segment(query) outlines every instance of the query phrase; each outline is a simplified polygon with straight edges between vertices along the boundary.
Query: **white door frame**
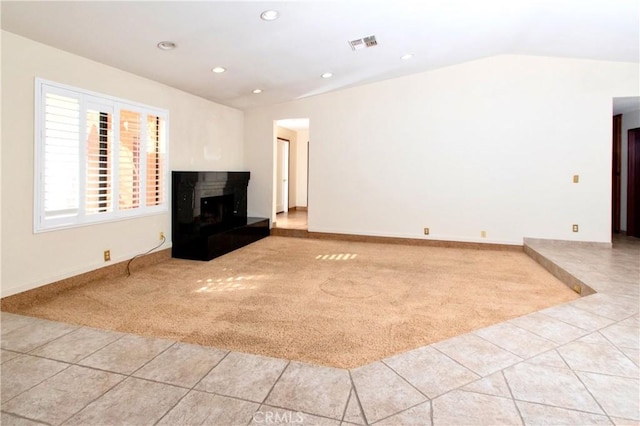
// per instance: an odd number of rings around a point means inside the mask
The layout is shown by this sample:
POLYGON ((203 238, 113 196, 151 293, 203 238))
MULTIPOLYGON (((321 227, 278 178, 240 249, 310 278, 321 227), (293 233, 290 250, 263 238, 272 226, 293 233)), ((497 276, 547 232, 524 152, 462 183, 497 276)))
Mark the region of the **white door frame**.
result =
POLYGON ((277 141, 276 192, 276 213, 284 212, 288 212, 289 196, 289 165, 290 145, 290 141, 286 139, 277 137, 277 141))

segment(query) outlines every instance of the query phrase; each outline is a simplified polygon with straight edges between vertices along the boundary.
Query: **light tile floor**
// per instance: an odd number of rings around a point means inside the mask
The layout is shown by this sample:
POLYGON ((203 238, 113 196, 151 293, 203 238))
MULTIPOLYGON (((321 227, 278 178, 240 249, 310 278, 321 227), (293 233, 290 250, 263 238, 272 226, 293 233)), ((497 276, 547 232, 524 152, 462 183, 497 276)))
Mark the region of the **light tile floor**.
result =
POLYGON ((292 210, 286 213, 278 213, 276 216, 275 227, 285 229, 308 230, 308 220, 307 211, 297 210, 292 210))
POLYGON ((621 238, 610 248, 536 240, 528 243, 530 247, 592 288, 597 294, 424 347, 351 370, 345 370, 71 325, 6 313, 1 314, 1 425, 67 424, 82 425, 152 424, 259 425, 285 424, 324 425, 454 425, 463 424, 484 425, 591 424, 640 425, 639 391, 640 325, 638 290, 640 286, 640 242, 621 238))

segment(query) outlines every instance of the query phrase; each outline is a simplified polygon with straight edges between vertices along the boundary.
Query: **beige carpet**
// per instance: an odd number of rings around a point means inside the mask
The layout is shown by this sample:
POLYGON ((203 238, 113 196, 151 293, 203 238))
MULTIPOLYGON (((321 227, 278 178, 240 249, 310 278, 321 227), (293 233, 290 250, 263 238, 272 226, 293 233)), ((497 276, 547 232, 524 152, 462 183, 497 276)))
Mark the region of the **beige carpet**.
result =
POLYGON ((358 366, 395 354, 577 298, 576 294, 521 252, 422 247, 274 237, 270 237, 210 262, 202 262, 173 259, 136 272, 130 277, 96 281, 84 286, 67 290, 52 298, 30 300, 20 306, 9 298, 3 299, 2 310, 55 320, 101 328, 172 339, 234 350, 346 368, 358 366))

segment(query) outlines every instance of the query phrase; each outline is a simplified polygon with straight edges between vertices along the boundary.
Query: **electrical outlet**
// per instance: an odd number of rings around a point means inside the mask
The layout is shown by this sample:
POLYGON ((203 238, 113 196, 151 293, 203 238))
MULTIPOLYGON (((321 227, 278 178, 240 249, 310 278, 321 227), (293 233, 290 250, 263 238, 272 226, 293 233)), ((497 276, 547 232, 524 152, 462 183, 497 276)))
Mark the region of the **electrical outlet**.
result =
POLYGON ((424 235, 429 235, 429 229, 430 228, 426 227, 424 229, 424 235))
POLYGON ((486 238, 486 231, 481 231, 481 236, 482 238, 486 238))
POLYGON ((104 261, 106 262, 111 260, 110 251, 111 250, 105 250, 104 253, 104 261))
POLYGON ((159 239, 161 240, 165 239, 164 231, 163 233, 162 230, 159 234, 159 239))
POLYGON ((573 224, 572 228, 573 232, 579 232, 579 228, 578 224, 573 224))

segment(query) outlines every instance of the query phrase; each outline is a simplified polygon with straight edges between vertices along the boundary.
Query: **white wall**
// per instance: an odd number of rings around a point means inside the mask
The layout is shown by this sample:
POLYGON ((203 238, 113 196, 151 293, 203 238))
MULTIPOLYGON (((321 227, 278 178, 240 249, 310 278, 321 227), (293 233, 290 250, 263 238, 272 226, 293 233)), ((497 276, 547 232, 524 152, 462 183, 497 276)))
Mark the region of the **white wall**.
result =
POLYGON ((268 107, 252 109, 245 113, 245 166, 252 171, 253 184, 249 189, 249 214, 267 217, 272 208, 272 121, 289 117, 310 117, 312 139, 309 186, 309 231, 421 238, 424 226, 431 227, 431 239, 522 244, 523 237, 610 242, 611 164, 611 97, 638 95, 638 65, 585 60, 504 55, 268 107), (573 174, 581 175, 580 184, 572 184, 573 174), (580 233, 572 233, 573 223, 580 225, 580 233), (481 230, 487 231, 487 239, 480 238, 481 230))
POLYGON ((621 215, 620 226, 621 230, 626 231, 627 229, 627 205, 628 199, 627 195, 628 185, 628 130, 640 127, 640 110, 625 112, 622 117, 621 154, 621 215))
POLYGON ((111 249, 112 263, 128 259, 153 247, 158 243, 158 234, 161 230, 169 237, 171 229, 170 213, 134 219, 38 234, 32 232, 33 214, 34 77, 38 77, 167 109, 170 115, 170 165, 172 170, 242 170, 243 112, 222 106, 169 87, 3 31, 2 36, 2 113, 2 242, 2 297, 104 266, 102 258, 104 249, 111 249))

